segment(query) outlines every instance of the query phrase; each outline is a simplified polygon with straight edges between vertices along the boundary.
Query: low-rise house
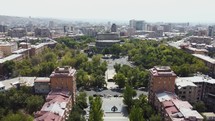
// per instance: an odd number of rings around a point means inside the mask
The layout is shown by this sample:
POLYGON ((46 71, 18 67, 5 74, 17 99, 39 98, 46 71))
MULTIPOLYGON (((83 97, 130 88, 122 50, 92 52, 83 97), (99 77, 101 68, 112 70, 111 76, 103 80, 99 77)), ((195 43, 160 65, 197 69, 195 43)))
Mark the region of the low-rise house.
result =
POLYGON ((211 112, 205 112, 201 114, 206 118, 205 121, 215 121, 215 113, 211 112))
POLYGON ((34 84, 34 89, 35 93, 44 94, 48 94, 50 91, 50 78, 44 77, 37 77, 36 79, 35 77, 34 84))

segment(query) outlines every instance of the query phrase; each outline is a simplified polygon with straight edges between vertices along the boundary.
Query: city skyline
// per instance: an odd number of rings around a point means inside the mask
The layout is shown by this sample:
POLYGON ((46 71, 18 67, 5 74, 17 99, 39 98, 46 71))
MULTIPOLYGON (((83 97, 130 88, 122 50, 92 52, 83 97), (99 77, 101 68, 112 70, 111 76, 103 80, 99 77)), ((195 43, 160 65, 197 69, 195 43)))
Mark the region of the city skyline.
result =
POLYGON ((2 5, 0 9, 2 15, 16 16, 29 17, 29 16, 34 17, 41 17, 52 18, 65 19, 69 20, 69 19, 98 21, 99 20, 106 20, 121 21, 125 22, 131 19, 144 20, 151 22, 182 22, 205 23, 214 23, 215 16, 211 16, 214 14, 215 8, 213 8, 215 1, 207 0, 179 0, 181 1, 175 0, 164 0, 160 1, 154 0, 134 0, 124 1, 120 0, 116 1, 112 0, 106 1, 108 0, 93 0, 89 1, 81 0, 76 1, 72 0, 66 0, 56 1, 48 0, 44 1, 40 0, 35 1, 33 0, 21 0, 17 1, 9 0, 5 1, 1 0, 2 5))

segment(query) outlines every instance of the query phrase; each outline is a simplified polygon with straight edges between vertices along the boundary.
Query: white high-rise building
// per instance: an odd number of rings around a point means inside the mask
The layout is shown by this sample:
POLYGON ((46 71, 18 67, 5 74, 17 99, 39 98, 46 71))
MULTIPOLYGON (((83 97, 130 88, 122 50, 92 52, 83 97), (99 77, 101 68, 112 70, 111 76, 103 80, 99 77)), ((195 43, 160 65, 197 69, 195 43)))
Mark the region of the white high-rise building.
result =
POLYGON ((130 27, 135 29, 136 30, 146 30, 146 26, 147 26, 146 22, 143 20, 131 20, 130 19, 129 24, 130 27))

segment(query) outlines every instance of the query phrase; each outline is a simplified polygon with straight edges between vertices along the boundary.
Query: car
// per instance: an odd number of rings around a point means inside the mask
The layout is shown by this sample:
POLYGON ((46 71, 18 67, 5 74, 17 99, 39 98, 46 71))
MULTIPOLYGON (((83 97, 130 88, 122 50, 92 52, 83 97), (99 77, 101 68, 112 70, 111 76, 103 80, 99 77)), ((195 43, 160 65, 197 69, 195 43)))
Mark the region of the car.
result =
POLYGON ((99 95, 95 94, 94 93, 93 97, 97 97, 99 95))
POLYGON ((114 96, 115 97, 119 97, 116 93, 114 96))
POLYGON ((142 87, 138 88, 138 90, 145 91, 147 89, 145 87, 142 87))

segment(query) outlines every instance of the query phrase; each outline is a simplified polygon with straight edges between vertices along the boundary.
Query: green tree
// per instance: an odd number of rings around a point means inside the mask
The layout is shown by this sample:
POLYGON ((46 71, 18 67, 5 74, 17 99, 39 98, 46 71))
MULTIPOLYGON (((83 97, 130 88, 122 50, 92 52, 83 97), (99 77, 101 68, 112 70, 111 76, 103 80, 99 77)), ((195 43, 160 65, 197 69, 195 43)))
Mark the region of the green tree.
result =
POLYGON ((160 115, 152 115, 149 119, 149 121, 162 121, 162 119, 160 115))
POLYGON ((44 102, 44 99, 40 96, 36 96, 32 95, 32 96, 26 98, 25 103, 26 101, 26 110, 31 114, 34 112, 39 110, 42 106, 44 102))
POLYGON ((116 63, 114 66, 114 68, 116 72, 117 74, 119 70, 120 70, 121 66, 121 64, 116 63))
POLYGON ((92 103, 91 106, 90 110, 89 121, 103 121, 103 110, 101 109, 102 105, 102 101, 100 97, 95 97, 97 98, 93 99, 91 103, 92 103))
POLYGON ((128 110, 129 112, 131 108, 133 103, 133 97, 137 96, 136 95, 136 92, 133 88, 128 85, 126 85, 126 87, 123 93, 123 101, 125 105, 127 105, 128 110))
POLYGON ((119 87, 119 88, 123 88, 125 86, 126 80, 126 76, 125 78, 124 74, 120 73, 118 73, 114 76, 114 80, 119 87))
POLYGON ((145 121, 142 114, 143 114, 143 110, 139 107, 133 106, 130 112, 129 116, 129 120, 132 121, 145 121))
POLYGON ((31 115, 20 113, 22 112, 19 112, 15 114, 9 114, 2 119, 1 121, 33 121, 33 117, 29 116, 31 115))
POLYGON ((15 68, 15 63, 12 61, 7 61, 3 63, 3 68, 2 66, 3 70, 3 74, 6 76, 11 77, 14 73, 14 71, 13 71, 15 68))
POLYGON ((194 105, 194 109, 198 111, 198 112, 202 112, 206 111, 206 107, 203 101, 199 101, 198 103, 197 101, 194 105))

